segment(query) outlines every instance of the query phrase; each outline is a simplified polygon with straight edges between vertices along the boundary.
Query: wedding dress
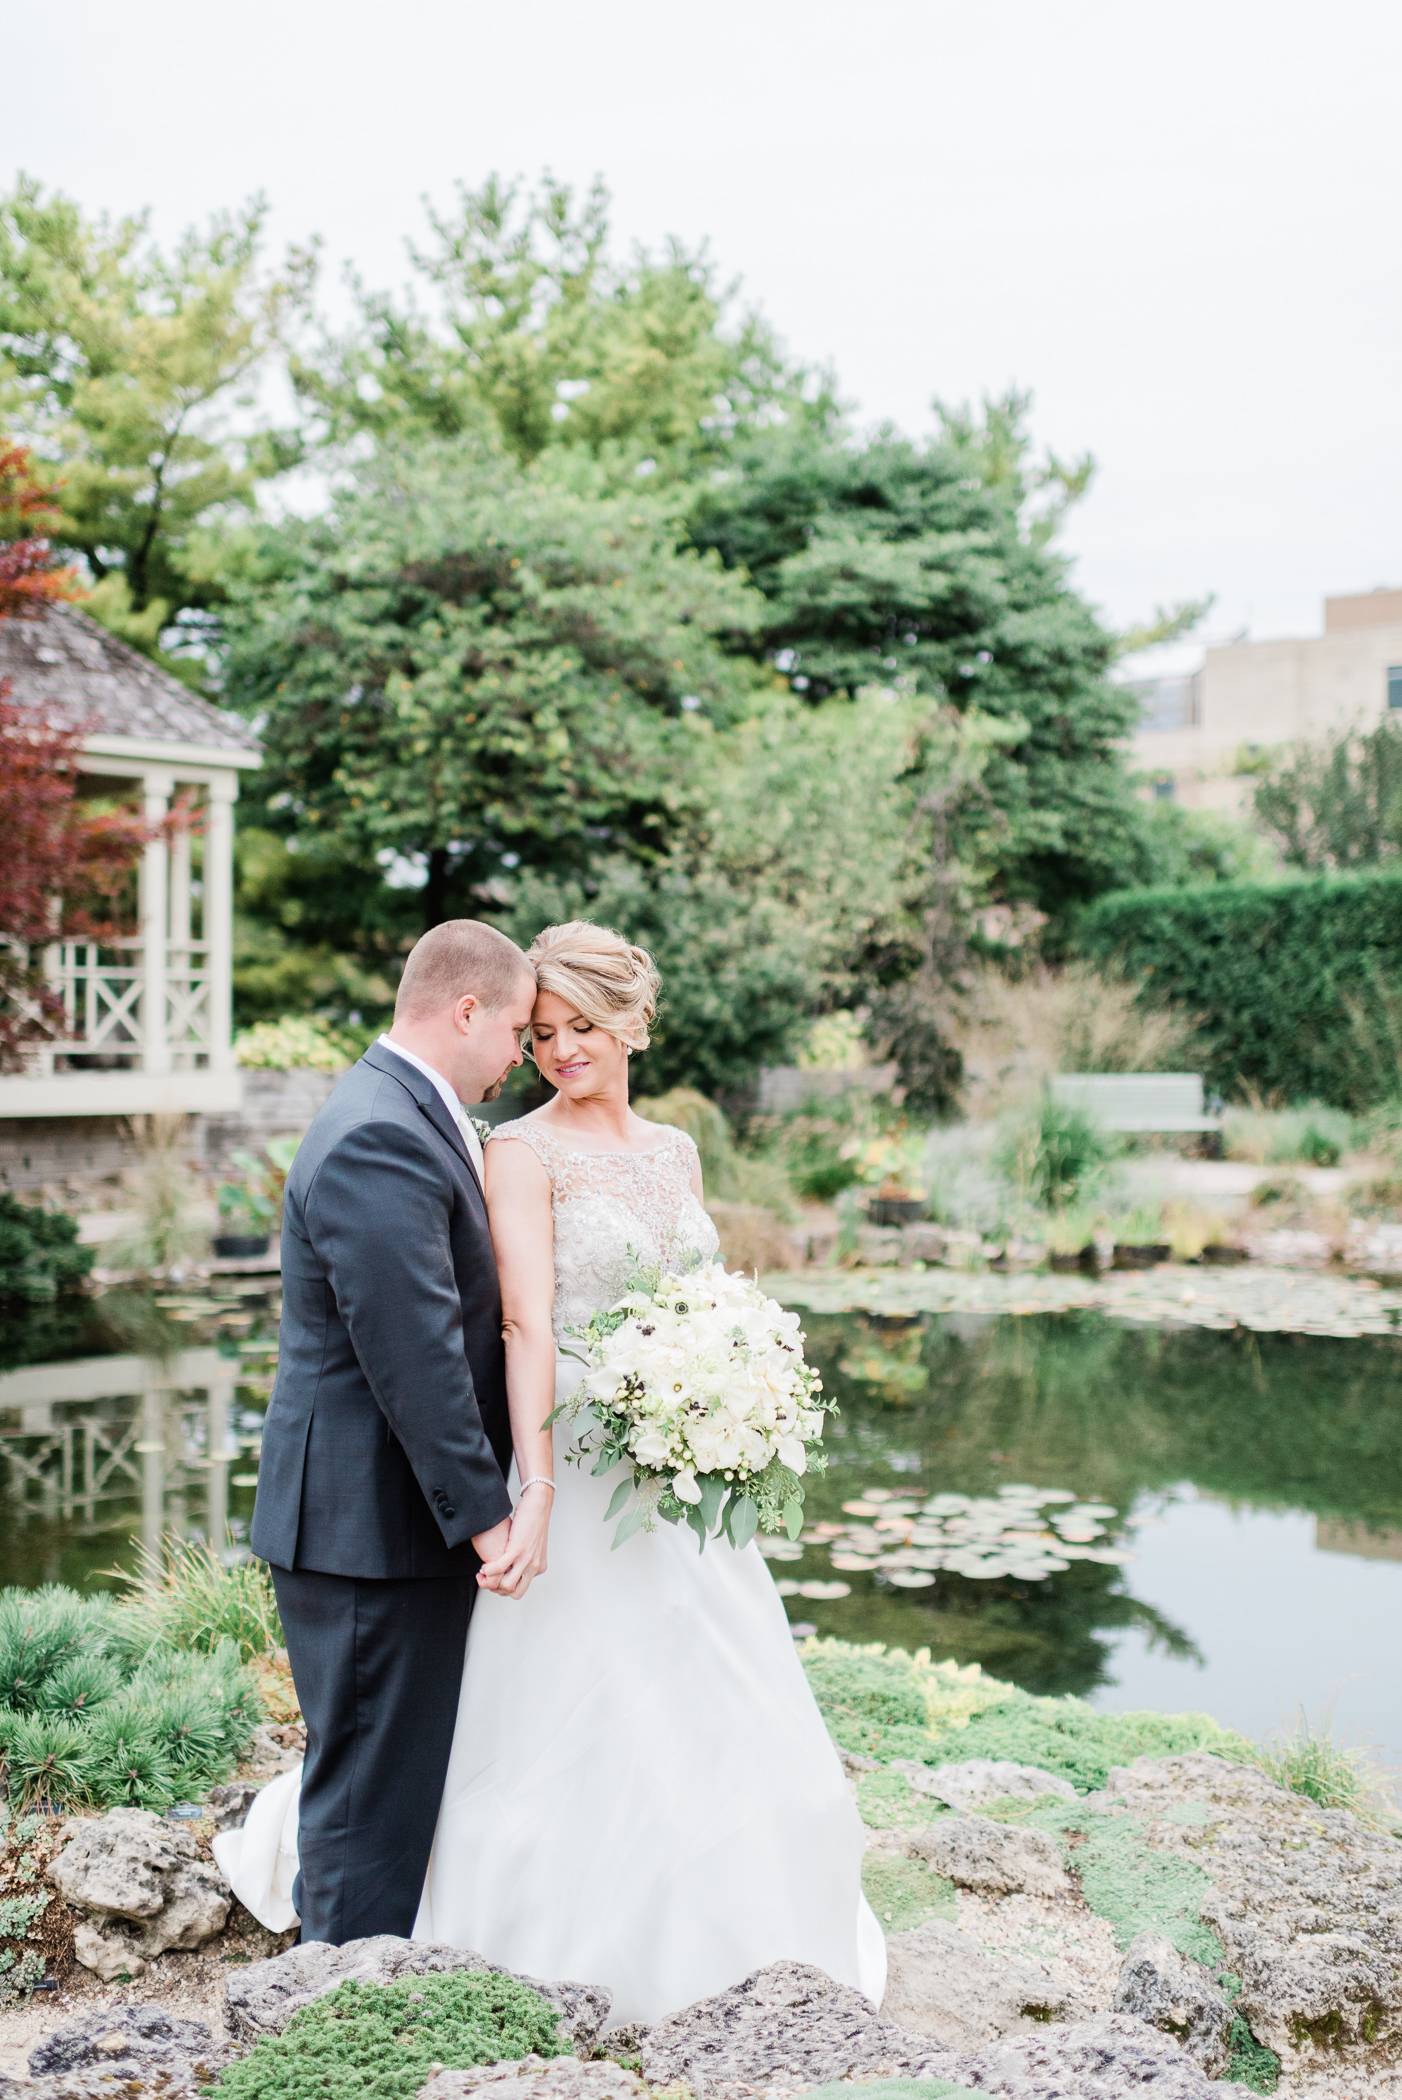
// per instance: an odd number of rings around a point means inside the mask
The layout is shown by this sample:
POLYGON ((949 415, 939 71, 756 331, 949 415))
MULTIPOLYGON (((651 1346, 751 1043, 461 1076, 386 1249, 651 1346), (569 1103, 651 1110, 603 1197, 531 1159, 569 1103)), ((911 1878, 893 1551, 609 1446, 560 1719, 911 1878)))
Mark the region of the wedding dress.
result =
MULTIPOLYGON (((482 1592, 470 1625, 457 1730, 414 1937, 468 1947, 518 1972, 607 1985, 615 2021, 657 2020, 780 1958, 812 1963, 879 2004, 885 1988, 885 1941, 859 1886, 864 1836, 840 1764, 796 1657, 785 1614, 759 1547, 711 1541, 701 1553, 690 1529, 660 1524, 613 1551, 604 1513, 619 1478, 559 1463, 547 1571, 520 1603, 482 1592)), ((648 1153, 580 1154, 530 1118, 498 1128, 491 1142, 527 1142, 550 1174, 554 1223, 557 1401, 569 1393, 584 1368, 569 1352, 568 1330, 617 1298, 639 1263, 719 1251, 715 1228, 689 1187, 696 1150, 685 1134, 659 1126, 662 1141, 648 1153)), ((291 1920, 297 1774, 283 1775, 259 1795, 244 1830, 214 1841, 240 1899, 269 1925, 291 1920)))

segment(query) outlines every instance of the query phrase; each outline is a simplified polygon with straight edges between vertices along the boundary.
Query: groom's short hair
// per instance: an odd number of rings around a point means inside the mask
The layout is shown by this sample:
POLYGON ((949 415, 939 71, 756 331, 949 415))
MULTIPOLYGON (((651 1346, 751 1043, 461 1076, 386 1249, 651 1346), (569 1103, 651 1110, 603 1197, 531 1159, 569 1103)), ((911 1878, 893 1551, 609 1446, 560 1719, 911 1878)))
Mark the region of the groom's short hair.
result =
POLYGON ((533 980, 535 970, 523 952, 503 933, 477 920, 455 919, 442 922, 422 936, 408 955, 398 988, 395 1006, 395 1020, 419 1017, 438 1012, 471 993, 487 1011, 498 1011, 529 976, 533 980))

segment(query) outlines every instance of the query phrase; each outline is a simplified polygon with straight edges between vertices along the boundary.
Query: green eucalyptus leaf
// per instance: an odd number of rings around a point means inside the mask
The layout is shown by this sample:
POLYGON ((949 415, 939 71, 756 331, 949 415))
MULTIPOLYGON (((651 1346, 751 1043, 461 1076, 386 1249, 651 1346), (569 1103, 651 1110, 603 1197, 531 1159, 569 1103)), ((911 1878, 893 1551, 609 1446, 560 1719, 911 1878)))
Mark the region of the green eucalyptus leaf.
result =
POLYGON ((700 1495, 699 1507, 708 1532, 714 1528, 727 1493, 727 1485, 721 1474, 709 1473, 698 1476, 700 1495))
POLYGON ((803 1506, 801 1499, 795 1498, 785 1504, 783 1511, 783 1520, 790 1539, 796 1541, 801 1533, 803 1506))
POLYGON ((758 1522, 758 1511, 754 1502, 747 1496, 742 1496, 732 1507, 730 1534, 736 1549, 743 1549, 754 1537, 758 1522))
POLYGON ((629 1509, 620 1522, 613 1538, 611 1550, 615 1550, 642 1527, 645 1514, 645 1506, 640 1502, 629 1509))
POLYGON ((622 1509, 633 1489, 633 1481, 629 1477, 620 1482, 616 1488, 605 1513, 604 1522, 612 1520, 622 1509))

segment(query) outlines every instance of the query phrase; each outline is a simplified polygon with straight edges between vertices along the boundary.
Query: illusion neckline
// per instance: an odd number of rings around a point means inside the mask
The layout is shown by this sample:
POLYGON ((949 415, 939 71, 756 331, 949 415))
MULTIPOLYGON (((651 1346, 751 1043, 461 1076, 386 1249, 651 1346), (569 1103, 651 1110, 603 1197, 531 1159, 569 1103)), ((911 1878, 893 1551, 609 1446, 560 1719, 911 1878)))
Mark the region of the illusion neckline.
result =
MULTIPOLYGON (((661 1143, 644 1151, 617 1148, 594 1152, 572 1146, 554 1137, 548 1127, 534 1122, 532 1118, 522 1118, 518 1121, 523 1125, 528 1124, 535 1131, 543 1131, 547 1141, 569 1156, 590 1159, 650 1159, 661 1155, 672 1148, 674 1137, 684 1135, 670 1126, 659 1126, 668 1132, 661 1143)), ((511 1126, 501 1126, 492 1135, 504 1135, 511 1126)))

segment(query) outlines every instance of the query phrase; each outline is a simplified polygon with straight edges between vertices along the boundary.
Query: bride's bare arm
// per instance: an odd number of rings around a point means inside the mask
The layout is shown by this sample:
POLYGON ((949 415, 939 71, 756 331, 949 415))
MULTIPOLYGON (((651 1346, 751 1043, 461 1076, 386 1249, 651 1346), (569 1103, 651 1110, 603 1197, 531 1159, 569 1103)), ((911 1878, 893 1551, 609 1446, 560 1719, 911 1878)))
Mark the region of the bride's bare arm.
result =
MULTIPOLYGON (((501 1289, 508 1398, 514 1449, 520 1480, 551 1480, 554 1476, 552 1433, 543 1426, 554 1407, 555 1350, 552 1326, 554 1283, 553 1234, 549 1179, 542 1164, 528 1143, 507 1140, 488 1143, 485 1154, 488 1212, 501 1289)), ((519 1599, 546 1568, 546 1544, 554 1490, 538 1484, 523 1491, 512 1519, 507 1547, 479 1571, 479 1585, 519 1599)))

